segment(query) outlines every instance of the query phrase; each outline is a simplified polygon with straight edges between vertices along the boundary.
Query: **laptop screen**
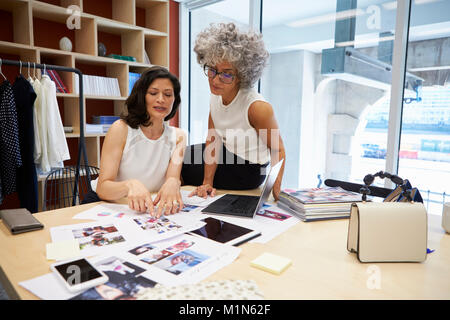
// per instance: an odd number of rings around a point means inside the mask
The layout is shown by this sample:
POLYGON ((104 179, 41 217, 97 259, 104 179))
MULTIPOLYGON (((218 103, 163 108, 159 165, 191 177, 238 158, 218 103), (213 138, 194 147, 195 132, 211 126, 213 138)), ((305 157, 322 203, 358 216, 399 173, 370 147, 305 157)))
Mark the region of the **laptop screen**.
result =
POLYGON ((284 159, 281 159, 277 164, 272 167, 271 168, 268 176, 264 185, 262 193, 258 203, 256 212, 258 212, 261 208, 264 203, 268 200, 270 193, 277 178, 282 165, 284 159))

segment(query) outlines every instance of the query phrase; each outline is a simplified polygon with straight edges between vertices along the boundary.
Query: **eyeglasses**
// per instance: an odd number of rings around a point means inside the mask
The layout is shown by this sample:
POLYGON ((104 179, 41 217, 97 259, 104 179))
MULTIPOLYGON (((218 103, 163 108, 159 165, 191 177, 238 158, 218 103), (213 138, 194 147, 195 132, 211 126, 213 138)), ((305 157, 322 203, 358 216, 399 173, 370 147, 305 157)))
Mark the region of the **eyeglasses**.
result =
POLYGON ((218 75, 220 81, 226 84, 228 84, 232 83, 235 77, 236 76, 232 74, 227 72, 219 72, 215 69, 212 67, 205 65, 204 68, 205 75, 212 79, 214 79, 216 75, 218 75))

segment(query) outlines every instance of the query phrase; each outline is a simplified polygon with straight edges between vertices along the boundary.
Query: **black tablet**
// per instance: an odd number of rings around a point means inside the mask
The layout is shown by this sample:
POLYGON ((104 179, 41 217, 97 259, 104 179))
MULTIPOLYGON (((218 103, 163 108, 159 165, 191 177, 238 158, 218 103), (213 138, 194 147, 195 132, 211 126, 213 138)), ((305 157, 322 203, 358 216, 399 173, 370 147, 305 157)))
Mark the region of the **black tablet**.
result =
POLYGON ((209 217, 202 220, 207 224, 198 230, 191 231, 192 234, 202 236, 215 241, 226 244, 237 246, 261 235, 261 231, 253 230, 217 219, 215 218, 209 217))

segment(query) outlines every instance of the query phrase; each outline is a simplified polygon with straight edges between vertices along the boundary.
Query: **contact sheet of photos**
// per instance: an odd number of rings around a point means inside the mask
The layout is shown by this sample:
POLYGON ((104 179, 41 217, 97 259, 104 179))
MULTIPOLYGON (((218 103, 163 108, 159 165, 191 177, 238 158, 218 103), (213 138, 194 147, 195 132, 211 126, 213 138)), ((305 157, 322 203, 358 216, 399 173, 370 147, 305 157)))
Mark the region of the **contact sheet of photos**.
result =
MULTIPOLYGON (((127 205, 113 204, 101 204, 77 214, 73 219, 95 220, 91 222, 67 225, 50 228, 50 234, 53 242, 75 241, 79 247, 80 257, 90 257, 90 261, 99 269, 106 273, 109 279, 106 283, 76 294, 69 292, 53 273, 51 273, 18 283, 23 287, 44 300, 89 299, 109 300, 136 299, 141 290, 152 288, 157 284, 164 286, 178 286, 198 283, 232 262, 238 257, 241 249, 237 247, 220 243, 189 232, 202 228, 205 224, 200 200, 194 203, 186 204, 181 213, 157 218, 130 210, 127 205)), ((221 217, 222 220, 239 226, 261 231, 262 235, 256 238, 260 243, 264 243, 296 223, 296 219, 278 208, 265 204, 262 209, 251 221, 232 217, 221 217)))
MULTIPOLYGON (((19 283, 25 288, 44 300, 64 300, 68 299, 81 300, 123 300, 136 299, 140 290, 154 287, 157 283, 167 286, 172 286, 196 283, 203 280, 218 270, 234 261, 242 249, 221 244, 202 237, 184 234, 166 240, 153 243, 145 242, 130 244, 107 255, 100 255, 91 259, 95 266, 107 274, 109 281, 103 284, 79 293, 70 293, 58 279, 51 273, 19 283)), ((86 230, 76 229, 80 235, 87 236, 86 230)), ((114 230, 110 227, 109 232, 114 230)))
POLYGON ((164 216, 157 218, 151 216, 147 214, 142 214, 139 216, 128 218, 118 218, 114 219, 110 218, 100 219, 95 222, 69 225, 51 228, 50 231, 53 242, 75 240, 79 243, 81 255, 85 257, 102 254, 106 251, 119 249, 128 244, 145 239, 149 242, 154 242, 164 240, 202 227, 204 222, 196 220, 186 223, 177 222, 164 216))
POLYGON ((151 244, 145 243, 125 251, 121 257, 134 264, 147 270, 142 276, 167 286, 197 283, 204 279, 224 266, 232 262, 239 254, 241 249, 231 246, 224 245, 205 238, 185 234, 175 238, 151 244))
POLYGON ((230 263, 239 255, 240 249, 233 247, 227 248, 207 240, 188 235, 183 235, 157 244, 145 243, 129 248, 123 252, 113 256, 98 258, 95 263, 96 267, 108 275, 109 281, 102 285, 90 289, 71 298, 75 300, 114 300, 135 299, 140 290, 153 287, 158 283, 169 286, 195 283, 202 280, 220 268, 225 264, 230 263))

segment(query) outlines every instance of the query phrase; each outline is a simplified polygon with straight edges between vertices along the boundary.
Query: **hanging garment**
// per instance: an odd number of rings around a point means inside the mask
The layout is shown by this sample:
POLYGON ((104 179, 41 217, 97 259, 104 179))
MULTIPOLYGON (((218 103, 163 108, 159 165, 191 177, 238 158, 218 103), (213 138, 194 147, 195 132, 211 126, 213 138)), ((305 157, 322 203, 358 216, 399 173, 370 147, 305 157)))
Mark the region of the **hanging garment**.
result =
POLYGON ((3 196, 8 195, 16 191, 16 171, 22 164, 19 142, 18 124, 17 119, 17 114, 15 102, 11 84, 7 79, 0 86, 0 175, 1 179, 3 196))
POLYGON ((35 103, 35 109, 38 126, 36 131, 39 138, 39 143, 40 147, 34 154, 35 163, 41 173, 49 172, 51 169, 50 164, 48 158, 48 149, 47 126, 47 110, 48 108, 46 103, 47 97, 46 93, 42 88, 42 83, 36 78, 33 83, 33 88, 37 96, 35 103))
POLYGON ((38 192, 36 168, 34 162, 34 139, 33 107, 36 95, 30 83, 21 75, 19 75, 13 85, 13 92, 16 105, 19 133, 19 139, 22 163, 21 167, 17 169, 16 176, 17 190, 20 202, 21 208, 27 208, 30 212, 34 213, 38 211, 38 192))
POLYGON ((47 75, 43 75, 41 79, 42 91, 42 105, 46 105, 47 133, 47 151, 50 167, 63 167, 63 161, 70 159, 70 155, 60 114, 56 94, 56 88, 55 84, 47 75))
POLYGON ((40 131, 40 126, 38 118, 38 106, 40 109, 41 99, 41 87, 40 82, 38 79, 34 80, 30 77, 29 76, 28 81, 31 85, 36 95, 36 98, 34 103, 33 112, 34 139, 34 152, 33 150, 34 160, 35 164, 38 163, 41 156, 41 147, 40 134, 39 129, 40 131))

